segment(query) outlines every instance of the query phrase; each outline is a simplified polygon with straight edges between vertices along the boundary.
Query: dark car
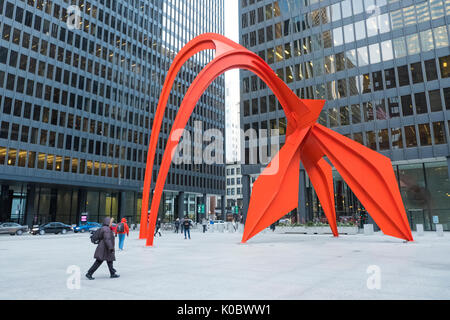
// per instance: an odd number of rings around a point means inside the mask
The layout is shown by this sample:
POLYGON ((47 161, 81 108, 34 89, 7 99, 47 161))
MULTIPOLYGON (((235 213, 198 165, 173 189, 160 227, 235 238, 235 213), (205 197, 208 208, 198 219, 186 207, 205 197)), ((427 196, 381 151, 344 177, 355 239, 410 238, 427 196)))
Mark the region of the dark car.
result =
POLYGON ((19 224, 15 223, 2 223, 4 224, 0 224, 0 234, 1 234, 22 235, 23 233, 28 231, 28 226, 23 226, 19 224))
POLYGON ((58 222, 52 222, 50 223, 45 224, 38 226, 33 226, 31 233, 34 235, 38 234, 43 235, 47 233, 49 233, 60 234, 58 233, 64 234, 68 232, 69 231, 73 231, 72 226, 68 225, 58 222))

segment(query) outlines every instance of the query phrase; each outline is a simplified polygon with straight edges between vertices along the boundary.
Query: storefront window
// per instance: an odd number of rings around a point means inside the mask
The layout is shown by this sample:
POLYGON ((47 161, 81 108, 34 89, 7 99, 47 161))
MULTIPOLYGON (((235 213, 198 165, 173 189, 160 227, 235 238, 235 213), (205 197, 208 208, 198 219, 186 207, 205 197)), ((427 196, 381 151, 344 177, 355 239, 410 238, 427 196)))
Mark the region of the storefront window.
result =
POLYGON ((450 184, 449 180, 447 162, 443 161, 444 162, 439 162, 425 163, 426 183, 430 198, 430 204, 431 216, 438 216, 440 224, 443 224, 445 230, 450 230, 450 184))

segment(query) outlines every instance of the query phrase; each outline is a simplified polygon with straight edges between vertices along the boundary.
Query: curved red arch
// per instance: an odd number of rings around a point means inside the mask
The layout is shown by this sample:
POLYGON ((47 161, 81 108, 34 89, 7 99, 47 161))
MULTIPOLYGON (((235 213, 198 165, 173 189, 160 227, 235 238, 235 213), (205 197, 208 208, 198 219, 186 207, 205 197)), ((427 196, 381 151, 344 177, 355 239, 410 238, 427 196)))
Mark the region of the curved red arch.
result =
POLYGON ((297 206, 298 188, 298 179, 300 158, 303 154, 306 169, 312 177, 311 181, 317 191, 334 235, 337 236, 331 168, 322 158, 327 155, 340 172, 345 171, 343 176, 365 207, 370 208, 370 213, 384 233, 412 241, 411 232, 406 218, 398 188, 392 178, 393 171, 389 159, 378 154, 367 157, 362 156, 368 149, 330 130, 316 124, 318 116, 325 103, 323 100, 300 100, 259 56, 220 35, 214 34, 206 34, 196 38, 187 44, 176 57, 165 81, 152 130, 145 176, 141 217, 140 238, 147 237, 147 246, 153 245, 153 236, 157 214, 166 178, 175 149, 181 137, 173 135, 177 129, 184 129, 191 114, 202 94, 217 77, 228 70, 239 68, 251 71, 260 77, 276 95, 285 112, 288 123, 285 145, 254 183, 242 242, 246 241, 297 206), (181 104, 172 128, 166 147, 153 194, 150 221, 147 229, 147 211, 154 157, 159 133, 167 101, 175 78, 183 63, 199 51, 216 48, 216 56, 199 74, 189 88, 181 104), (377 195, 367 195, 363 185, 357 182, 358 178, 375 182, 376 188, 386 188, 391 194, 383 208, 375 203, 381 200, 377 195), (353 159, 356 168, 349 170, 347 161, 340 161, 340 157, 353 159), (373 165, 369 167, 363 163, 375 162, 384 169, 379 170, 373 165), (276 173, 266 174, 276 165, 278 166, 276 173), (359 154, 359 157, 353 157, 347 153, 359 154), (341 153, 339 158, 335 156, 338 149, 341 153), (355 152, 347 150, 350 144, 355 152), (337 135, 345 139, 332 139, 337 135))

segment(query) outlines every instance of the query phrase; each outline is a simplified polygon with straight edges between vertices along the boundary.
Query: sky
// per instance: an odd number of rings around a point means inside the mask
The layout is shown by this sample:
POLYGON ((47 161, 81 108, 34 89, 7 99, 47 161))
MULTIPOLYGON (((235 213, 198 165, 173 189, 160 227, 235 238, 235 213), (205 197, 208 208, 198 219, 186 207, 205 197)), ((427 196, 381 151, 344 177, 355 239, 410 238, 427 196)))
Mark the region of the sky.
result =
MULTIPOLYGON (((225 73, 225 85, 226 89, 225 102, 225 106, 230 112, 226 114, 226 126, 227 130, 226 135, 226 143, 227 161, 240 160, 240 149, 238 146, 238 159, 232 159, 232 149, 233 133, 230 129, 233 125, 238 128, 240 127, 239 106, 240 97, 239 70, 235 69, 225 73)), ((225 36, 239 44, 239 27, 238 0, 224 0, 225 10, 225 36)), ((239 135, 234 138, 240 139, 239 135)))

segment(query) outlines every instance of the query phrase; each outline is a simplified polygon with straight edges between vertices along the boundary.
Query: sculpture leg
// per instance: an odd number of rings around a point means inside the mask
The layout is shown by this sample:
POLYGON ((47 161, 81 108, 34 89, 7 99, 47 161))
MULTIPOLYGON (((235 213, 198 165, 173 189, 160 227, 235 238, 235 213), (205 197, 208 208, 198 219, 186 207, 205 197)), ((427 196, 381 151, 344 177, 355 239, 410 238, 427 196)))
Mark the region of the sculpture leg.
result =
POLYGON ((302 162, 314 187, 314 189, 319 199, 334 236, 338 236, 335 207, 334 192, 332 171, 332 167, 323 159, 324 153, 322 149, 316 144, 314 144, 314 140, 309 138, 309 135, 301 149, 302 157, 302 162))
POLYGON ((300 146, 309 129, 303 129, 300 134, 294 134, 288 137, 286 143, 274 158, 269 166, 265 168, 263 172, 258 178, 253 185, 249 207, 242 242, 245 242, 262 230, 269 226, 273 223, 298 206, 298 199, 300 155, 300 146), (273 163, 279 167, 276 173, 268 174, 273 163))
POLYGON ((308 138, 311 142, 320 147, 331 162, 380 228, 384 234, 410 241, 413 241, 411 232, 395 175, 390 160, 386 157, 374 151, 323 126, 317 124, 314 125, 308 138))

